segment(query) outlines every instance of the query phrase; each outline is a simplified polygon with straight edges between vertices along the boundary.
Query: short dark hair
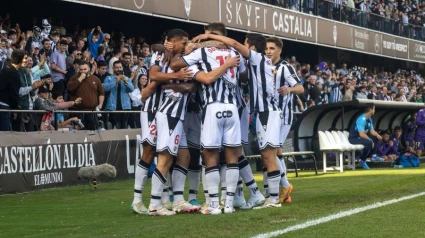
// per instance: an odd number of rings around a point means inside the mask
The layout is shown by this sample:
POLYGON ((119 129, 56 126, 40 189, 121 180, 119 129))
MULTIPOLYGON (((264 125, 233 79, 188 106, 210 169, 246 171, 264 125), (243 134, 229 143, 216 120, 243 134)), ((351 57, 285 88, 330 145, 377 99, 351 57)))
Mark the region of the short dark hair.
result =
POLYGON ((99 68, 104 66, 108 66, 108 64, 104 61, 102 60, 97 62, 97 67, 99 68))
POLYGON ((169 40, 173 39, 175 38, 180 39, 184 37, 189 37, 188 33, 180 29, 174 29, 170 30, 167 34, 168 41, 169 40))
POLYGON ((247 43, 251 46, 255 46, 257 52, 260 53, 264 53, 266 46, 266 38, 262 35, 254 33, 248 33, 246 36, 247 43))
POLYGON ((79 59, 75 59, 73 62, 73 64, 77 64, 80 65, 80 62, 84 60, 79 59))
POLYGON ((113 63, 113 67, 115 67, 116 64, 121 64, 123 63, 119 60, 118 60, 113 63))
POLYGON ((99 46, 97 52, 97 54, 98 56, 102 54, 105 49, 105 47, 103 46, 99 46))
POLYGON ((144 54, 140 53, 138 53, 137 57, 140 58, 145 58, 144 54))
POLYGON ((89 62, 84 60, 80 60, 79 64, 80 66, 83 65, 88 65, 89 67, 89 62))
POLYGON ((113 53, 114 56, 119 54, 121 52, 120 48, 114 48, 113 53))
POLYGON ((24 50, 17 49, 13 51, 11 55, 11 63, 13 64, 20 65, 23 61, 23 60, 27 54, 24 50))
POLYGON ((131 54, 128 52, 124 52, 122 56, 123 56, 123 58, 126 56, 130 56, 131 58, 131 54))
POLYGON ((372 103, 367 103, 366 105, 365 103, 365 108, 364 112, 367 113, 375 107, 376 106, 372 103))
POLYGON ((65 40, 61 40, 60 43, 62 45, 68 45, 68 42, 65 40))
POLYGON ((45 75, 40 77, 41 80, 49 78, 51 78, 51 75, 49 74, 45 75))
POLYGON ((42 42, 43 46, 45 42, 49 42, 50 44, 50 40, 46 39, 42 40, 42 42))
POLYGON ((266 42, 269 43, 274 43, 278 48, 282 49, 283 47, 283 41, 280 39, 276 37, 269 37, 271 38, 267 38, 266 42))
POLYGON ((216 32, 218 32, 222 34, 220 35, 227 36, 227 32, 225 24, 221 22, 214 22, 205 26, 204 29, 205 31, 216 32))
POLYGON ((60 36, 59 32, 54 31, 53 33, 52 31, 52 35, 51 33, 52 37, 54 36, 58 36, 59 37, 60 36))
POLYGON ((54 91, 50 94, 52 94, 52 99, 56 100, 58 97, 62 96, 63 98, 63 92, 59 90, 55 90, 57 91, 54 91))
POLYGON ((401 126, 397 126, 395 127, 394 127, 393 131, 402 130, 401 126))

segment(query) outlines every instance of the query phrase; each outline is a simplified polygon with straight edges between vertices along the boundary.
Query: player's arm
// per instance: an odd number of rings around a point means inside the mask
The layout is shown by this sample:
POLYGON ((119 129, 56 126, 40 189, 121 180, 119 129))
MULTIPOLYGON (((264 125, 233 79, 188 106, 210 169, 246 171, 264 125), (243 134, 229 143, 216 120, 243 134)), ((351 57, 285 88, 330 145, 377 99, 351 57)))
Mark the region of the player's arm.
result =
POLYGON ((236 56, 234 57, 230 57, 226 60, 224 64, 217 68, 207 73, 200 71, 195 74, 194 79, 204 84, 210 84, 214 82, 224 74, 229 68, 238 66, 240 61, 240 56, 236 56))
POLYGON ((162 88, 165 89, 170 89, 174 91, 176 91, 182 93, 188 93, 195 92, 196 90, 196 86, 194 82, 188 82, 186 83, 178 83, 166 84, 162 85, 162 88))
POLYGON ((159 84, 159 83, 153 81, 151 82, 150 82, 148 86, 142 90, 142 102, 144 102, 152 95, 153 95, 156 90, 156 89, 159 84))
POLYGON ((150 70, 149 76, 152 81, 159 83, 163 83, 167 82, 171 79, 185 80, 189 80, 192 79, 193 73, 193 72, 186 67, 181 69, 177 72, 169 73, 165 73, 161 72, 161 67, 157 66, 159 65, 154 65, 150 70))
POLYGON ((285 81, 287 82, 290 87, 287 87, 283 86, 278 89, 279 94, 282 95, 286 93, 299 94, 303 94, 304 92, 304 87, 302 86, 298 76, 297 77, 296 72, 292 65, 286 66, 286 65, 282 67, 282 76, 285 77, 285 81))
POLYGON ((202 40, 209 39, 220 41, 224 43, 226 45, 233 48, 242 54, 243 57, 247 58, 250 56, 250 52, 249 48, 242 44, 230 38, 223 36, 216 35, 212 34, 203 34, 196 37, 192 40, 192 42, 197 43, 202 40))
POLYGON ((177 71, 184 67, 191 66, 201 61, 202 59, 202 54, 201 49, 197 49, 189 54, 182 56, 178 54, 174 56, 170 63, 170 68, 175 71, 177 71))

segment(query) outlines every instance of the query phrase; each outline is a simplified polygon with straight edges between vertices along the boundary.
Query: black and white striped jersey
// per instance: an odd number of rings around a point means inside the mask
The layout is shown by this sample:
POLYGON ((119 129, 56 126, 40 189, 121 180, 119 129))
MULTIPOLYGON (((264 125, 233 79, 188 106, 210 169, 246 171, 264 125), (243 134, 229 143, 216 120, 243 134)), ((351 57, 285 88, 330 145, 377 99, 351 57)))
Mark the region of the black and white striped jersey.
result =
POLYGON ((249 95, 250 109, 251 113, 262 112, 275 111, 279 111, 278 104, 276 96, 276 85, 274 75, 275 66, 273 66, 272 61, 263 54, 250 50, 250 54, 247 60, 248 61, 249 75, 249 95))
MULTIPOLYGON (((157 112, 159 109, 162 103, 163 99, 163 91, 160 84, 156 88, 155 92, 148 98, 147 99, 142 110, 143 111, 157 112)), ((162 72, 166 72, 164 71, 166 70, 162 61, 163 57, 163 53, 155 52, 152 56, 151 65, 149 66, 157 65, 161 68, 162 72)))
MULTIPOLYGON (((285 86, 288 87, 293 87, 301 83, 299 78, 296 73, 295 68, 286 61, 282 61, 276 66, 275 73, 276 84, 278 88, 285 86)), ((278 99, 278 107, 282 110, 283 114, 283 125, 291 125, 293 120, 293 106, 292 108, 293 100, 293 94, 279 95, 276 89, 276 96, 278 99)))
MULTIPOLYGON (((163 96, 163 101, 160 107, 159 111, 170 116, 174 118, 177 118, 183 121, 187 111, 188 100, 190 93, 182 93, 168 89, 167 89, 163 91, 164 98, 163 96)), ((167 66, 165 66, 165 72, 170 73, 174 72, 167 66)), ((170 80, 169 83, 179 83, 182 81, 178 80, 170 80)), ((183 81, 186 82, 188 81, 183 81)))
MULTIPOLYGON (((239 72, 245 72, 246 69, 244 64, 240 64, 240 66, 231 68, 224 74, 214 82, 208 85, 202 84, 201 87, 201 92, 202 106, 204 107, 211 103, 218 102, 237 105, 236 95, 239 72)), ((229 56, 234 57, 240 53, 230 49, 220 49, 212 47, 210 48, 200 48, 194 51, 190 54, 182 57, 185 62, 195 73, 194 79, 197 74, 202 71, 207 73, 218 68, 225 63, 225 61, 229 56)))

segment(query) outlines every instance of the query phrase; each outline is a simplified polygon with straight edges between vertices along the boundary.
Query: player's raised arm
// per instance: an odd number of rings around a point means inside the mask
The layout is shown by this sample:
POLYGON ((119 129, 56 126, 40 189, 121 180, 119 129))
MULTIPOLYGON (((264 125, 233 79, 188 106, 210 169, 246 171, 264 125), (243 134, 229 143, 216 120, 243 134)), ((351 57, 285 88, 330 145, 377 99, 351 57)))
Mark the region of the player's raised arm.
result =
POLYGON ((250 52, 249 48, 233 39, 223 36, 212 34, 201 34, 193 39, 192 42, 197 43, 201 41, 201 40, 210 39, 220 41, 227 45, 228 46, 233 48, 239 52, 246 58, 247 58, 250 56, 250 52))

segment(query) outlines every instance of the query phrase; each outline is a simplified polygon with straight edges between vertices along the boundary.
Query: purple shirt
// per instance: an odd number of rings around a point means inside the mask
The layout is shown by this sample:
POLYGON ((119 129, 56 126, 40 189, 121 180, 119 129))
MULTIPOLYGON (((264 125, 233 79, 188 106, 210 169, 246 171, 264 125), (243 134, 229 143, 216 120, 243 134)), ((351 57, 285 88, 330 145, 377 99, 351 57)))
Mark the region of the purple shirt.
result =
MULTIPOLYGON (((56 51, 52 53, 50 60, 51 65, 53 62, 57 66, 64 71, 66 71, 66 53, 62 53, 58 50, 56 50, 56 51)), ((51 72, 52 80, 53 82, 57 82, 61 80, 65 79, 65 74, 63 74, 52 69, 51 68, 51 72)))
POLYGON ((417 127, 416 131, 416 135, 423 136, 425 136, 425 110, 423 109, 419 111, 417 115, 416 122, 417 127))

